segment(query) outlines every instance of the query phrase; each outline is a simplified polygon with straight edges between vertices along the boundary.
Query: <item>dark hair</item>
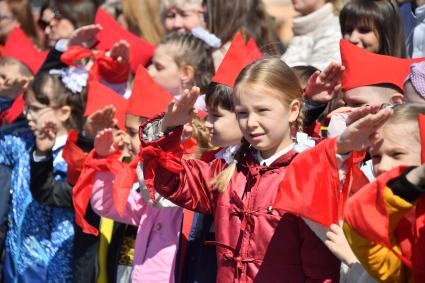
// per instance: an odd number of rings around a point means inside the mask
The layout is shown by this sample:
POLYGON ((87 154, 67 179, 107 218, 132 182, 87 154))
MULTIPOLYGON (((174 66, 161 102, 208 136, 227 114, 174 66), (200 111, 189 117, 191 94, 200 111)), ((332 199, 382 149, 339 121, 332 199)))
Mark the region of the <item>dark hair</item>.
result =
POLYGON ((48 8, 49 8, 59 13, 61 17, 68 19, 74 25, 75 29, 87 25, 93 24, 94 22, 97 9, 97 2, 93 0, 50 0, 48 8))
POLYGON ((303 88, 304 90, 307 85, 309 78, 317 71, 319 71, 320 70, 313 66, 305 65, 307 66, 296 66, 292 67, 292 69, 297 77, 299 81, 302 88, 303 88))
POLYGON ((214 73, 214 68, 211 51, 211 48, 206 45, 203 41, 190 34, 181 34, 174 32, 167 35, 161 40, 159 44, 172 44, 176 46, 176 53, 171 56, 179 67, 185 64, 192 66, 194 69, 194 84, 200 88, 202 93, 205 93, 214 73))
POLYGON ((398 5, 395 0, 351 0, 342 9, 339 16, 341 29, 342 34, 350 33, 353 28, 363 26, 371 28, 379 40, 380 46, 379 54, 388 55, 396 57, 405 58, 406 56, 406 50, 404 42, 404 33, 403 26, 398 5))
POLYGON ((38 40, 36 27, 35 26, 35 22, 32 14, 31 7, 31 2, 27 0, 5 0, 11 12, 16 19, 19 23, 19 25, 24 32, 31 40, 35 45, 40 45, 38 40))
POLYGON ((207 13, 206 20, 209 31, 214 34, 222 40, 222 44, 226 44, 227 42, 231 41, 237 32, 241 31, 254 38, 258 46, 272 54, 277 54, 281 44, 275 32, 276 23, 274 19, 267 13, 262 0, 204 0, 204 4, 207 9, 207 13))
POLYGON ((233 88, 227 86, 216 82, 212 82, 208 87, 206 94, 206 98, 205 101, 207 106, 209 110, 214 110, 220 107, 226 110, 230 111, 234 111, 233 94, 233 88))
POLYGON ((25 76, 28 77, 32 76, 33 74, 29 67, 25 64, 18 60, 11 57, 1 57, 0 60, 0 66, 9 65, 14 65, 18 66, 18 71, 19 75, 25 76))
POLYGON ((37 101, 44 105, 52 107, 56 107, 69 106, 71 109, 71 113, 68 125, 69 129, 73 128, 80 132, 82 128, 84 120, 83 114, 85 109, 85 105, 87 94, 85 87, 81 93, 74 93, 65 87, 59 75, 51 75, 46 72, 37 75, 37 79, 32 81, 28 90, 32 92, 37 101))

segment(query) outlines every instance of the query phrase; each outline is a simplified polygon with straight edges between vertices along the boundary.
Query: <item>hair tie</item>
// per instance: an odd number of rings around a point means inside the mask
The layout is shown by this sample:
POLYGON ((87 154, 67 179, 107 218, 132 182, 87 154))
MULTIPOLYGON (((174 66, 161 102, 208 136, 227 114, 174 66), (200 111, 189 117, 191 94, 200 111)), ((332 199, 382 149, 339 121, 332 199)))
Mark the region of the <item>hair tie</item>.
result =
POLYGON ((205 29, 201 27, 196 27, 192 29, 192 35, 199 39, 203 41, 209 46, 213 48, 220 48, 221 46, 221 39, 220 39, 215 35, 209 32, 205 29))
POLYGON ((78 94, 82 92, 83 88, 87 86, 88 74, 87 70, 83 68, 79 67, 67 67, 69 68, 57 69, 51 69, 49 72, 50 75, 58 75, 60 76, 63 83, 68 90, 69 90, 74 94, 78 94))

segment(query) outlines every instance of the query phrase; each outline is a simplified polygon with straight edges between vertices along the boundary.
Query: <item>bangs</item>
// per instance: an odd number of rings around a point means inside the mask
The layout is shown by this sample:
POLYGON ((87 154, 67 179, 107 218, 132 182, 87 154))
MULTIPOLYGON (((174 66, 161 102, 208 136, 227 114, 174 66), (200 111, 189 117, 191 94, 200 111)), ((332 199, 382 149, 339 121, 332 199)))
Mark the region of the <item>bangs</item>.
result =
POLYGON ((368 27, 375 32, 375 34, 379 35, 378 28, 379 24, 382 20, 382 15, 379 14, 373 4, 367 4, 363 2, 358 2, 354 3, 350 1, 342 10, 339 17, 340 19, 341 32, 343 34, 347 32, 352 28, 359 27, 368 27))
POLYGON ((211 111, 217 110, 219 106, 220 107, 226 110, 230 111, 234 111, 233 94, 233 88, 220 84, 213 82, 208 86, 206 97, 205 100, 208 110, 211 111))

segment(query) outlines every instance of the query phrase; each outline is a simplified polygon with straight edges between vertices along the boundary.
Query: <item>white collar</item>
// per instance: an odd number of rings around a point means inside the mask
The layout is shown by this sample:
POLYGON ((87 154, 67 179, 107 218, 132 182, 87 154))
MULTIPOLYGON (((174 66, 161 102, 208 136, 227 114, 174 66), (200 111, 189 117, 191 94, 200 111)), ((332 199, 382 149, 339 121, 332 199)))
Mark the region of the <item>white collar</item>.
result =
POLYGON ((260 165, 265 166, 269 166, 276 160, 293 149, 294 147, 294 143, 293 143, 288 146, 275 154, 268 158, 264 158, 262 157, 260 152, 258 151, 256 152, 256 156, 258 161, 260 165))
POLYGON ((52 151, 55 151, 60 148, 64 146, 66 143, 68 135, 66 134, 58 137, 56 137, 55 143, 52 149, 52 151))
POLYGON ((334 11, 333 5, 331 3, 327 3, 319 9, 307 15, 295 18, 293 21, 293 30, 295 35, 303 35, 316 30, 325 19, 330 16, 335 16, 334 11))

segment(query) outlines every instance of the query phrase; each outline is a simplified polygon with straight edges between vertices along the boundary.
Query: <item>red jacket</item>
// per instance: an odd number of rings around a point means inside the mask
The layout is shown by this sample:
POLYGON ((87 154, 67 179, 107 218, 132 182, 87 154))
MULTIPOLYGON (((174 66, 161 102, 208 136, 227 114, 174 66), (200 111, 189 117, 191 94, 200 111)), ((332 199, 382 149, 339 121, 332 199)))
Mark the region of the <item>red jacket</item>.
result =
POLYGON ((272 207, 278 188, 288 166, 296 153, 292 151, 282 156, 269 167, 260 166, 255 162, 251 152, 247 152, 245 160, 240 162, 228 188, 224 193, 213 192, 209 184, 211 179, 226 167, 225 161, 217 159, 209 163, 198 160, 186 160, 179 158, 180 154, 175 151, 180 141, 181 131, 173 131, 155 142, 145 143, 143 151, 145 180, 150 178, 156 191, 176 204, 201 213, 213 214, 215 220, 216 232, 218 269, 217 282, 291 282, 339 282, 339 273, 340 263, 299 217, 279 212, 272 207), (179 173, 173 173, 165 168, 172 162, 179 163, 183 170, 179 173), (160 149, 160 153, 152 154, 152 146, 155 150, 160 149))

